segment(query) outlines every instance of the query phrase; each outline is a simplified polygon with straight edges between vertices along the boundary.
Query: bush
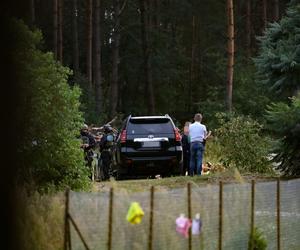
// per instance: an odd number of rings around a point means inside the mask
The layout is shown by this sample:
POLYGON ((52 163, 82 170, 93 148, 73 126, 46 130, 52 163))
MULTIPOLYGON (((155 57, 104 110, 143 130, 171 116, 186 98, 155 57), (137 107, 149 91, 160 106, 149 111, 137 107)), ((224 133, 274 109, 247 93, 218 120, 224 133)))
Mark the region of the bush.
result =
POLYGON ((268 151, 270 144, 267 138, 260 135, 263 126, 261 125, 249 117, 241 116, 234 117, 233 115, 229 116, 220 113, 216 115, 221 125, 216 131, 217 141, 220 145, 222 154, 221 161, 226 167, 235 167, 242 172, 258 172, 262 173, 270 171, 270 164, 267 159, 268 151))
POLYGON ((80 104, 79 100, 80 94, 80 89, 76 87, 71 88, 68 84, 67 80, 71 72, 68 68, 64 67, 54 59, 52 53, 44 53, 37 48, 41 42, 42 36, 39 31, 31 32, 24 23, 14 20, 12 24, 18 45, 16 51, 14 51, 13 56, 17 63, 19 68, 19 75, 22 80, 22 85, 18 86, 17 104, 19 108, 18 117, 16 123, 16 127, 19 138, 18 147, 19 181, 27 183, 32 182, 41 190, 46 190, 52 187, 61 188, 68 186, 74 189, 87 187, 88 183, 88 172, 83 159, 83 153, 80 147, 80 141, 76 138, 83 123, 82 113, 79 110, 80 104))
POLYGON ((267 244, 266 240, 263 236, 262 232, 257 228, 254 228, 253 236, 251 233, 250 236, 250 237, 248 245, 248 249, 251 250, 263 250, 267 249, 267 244))

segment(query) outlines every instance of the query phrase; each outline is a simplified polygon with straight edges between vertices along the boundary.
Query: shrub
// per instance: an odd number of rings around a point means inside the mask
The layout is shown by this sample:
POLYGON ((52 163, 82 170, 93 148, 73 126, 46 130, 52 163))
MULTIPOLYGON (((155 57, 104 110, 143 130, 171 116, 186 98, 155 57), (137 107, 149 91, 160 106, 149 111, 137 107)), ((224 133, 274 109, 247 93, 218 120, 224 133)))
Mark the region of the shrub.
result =
POLYGON ((267 159, 268 151, 270 145, 269 140, 265 137, 261 136, 262 125, 255 121, 249 117, 241 116, 234 117, 233 115, 226 117, 226 115, 218 113, 217 116, 221 126, 216 131, 217 141, 220 145, 222 154, 221 161, 226 167, 236 167, 239 171, 250 172, 261 172, 261 173, 270 171, 270 164, 267 159))
POLYGON ((263 250, 267 249, 267 244, 266 240, 263 235, 261 231, 257 228, 254 228, 253 236, 250 232, 250 236, 248 245, 248 249, 251 250, 263 250))
POLYGON ((13 53, 13 57, 16 61, 19 68, 19 76, 22 80, 22 84, 18 88, 17 100, 18 110, 18 114, 16 122, 16 129, 19 136, 17 157, 20 171, 18 176, 20 182, 33 182, 40 189, 46 190, 50 187, 62 188, 66 186, 76 189, 87 187, 88 183, 88 171, 84 165, 83 154, 80 148, 80 141, 76 138, 83 123, 82 113, 79 110, 80 104, 79 100, 80 94, 80 89, 76 87, 71 88, 68 84, 67 80, 71 72, 68 68, 64 67, 54 59, 52 53, 44 53, 37 48, 41 42, 42 37, 39 31, 31 32, 24 23, 14 20, 12 24, 16 38, 14 40, 18 41, 17 49, 13 53))

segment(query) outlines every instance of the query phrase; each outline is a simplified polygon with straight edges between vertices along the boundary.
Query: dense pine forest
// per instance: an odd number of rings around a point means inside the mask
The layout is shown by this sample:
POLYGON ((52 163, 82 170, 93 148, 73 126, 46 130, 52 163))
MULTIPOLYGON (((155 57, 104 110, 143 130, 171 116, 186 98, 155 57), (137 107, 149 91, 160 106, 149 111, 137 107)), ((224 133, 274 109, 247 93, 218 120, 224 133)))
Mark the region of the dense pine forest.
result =
POLYGON ((69 78, 69 84, 78 84, 83 91, 81 102, 87 123, 96 123, 114 117, 115 113, 128 114, 162 114, 169 113, 181 122, 190 118, 195 111, 202 111, 208 122, 212 120, 215 112, 233 111, 238 113, 255 115, 255 119, 260 119, 263 114, 264 107, 274 98, 255 78, 256 71, 252 59, 258 55, 259 47, 258 37, 264 35, 265 29, 284 15, 289 1, 220 1, 138 1, 124 0, 106 1, 54 0, 52 1, 30 1, 30 13, 25 22, 34 30, 39 29, 43 36, 42 51, 53 51, 55 58, 74 72, 69 78))

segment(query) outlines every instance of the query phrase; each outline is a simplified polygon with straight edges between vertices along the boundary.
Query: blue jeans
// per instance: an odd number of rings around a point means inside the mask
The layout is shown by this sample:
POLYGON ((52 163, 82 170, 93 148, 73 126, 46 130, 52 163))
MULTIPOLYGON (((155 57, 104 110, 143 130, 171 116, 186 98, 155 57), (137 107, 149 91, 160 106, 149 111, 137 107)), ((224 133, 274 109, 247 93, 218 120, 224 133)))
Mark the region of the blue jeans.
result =
POLYGON ((190 156, 190 164, 189 175, 192 176, 193 176, 195 172, 197 175, 201 175, 202 167, 202 162, 204 149, 204 145, 200 142, 193 142, 191 143, 190 156))

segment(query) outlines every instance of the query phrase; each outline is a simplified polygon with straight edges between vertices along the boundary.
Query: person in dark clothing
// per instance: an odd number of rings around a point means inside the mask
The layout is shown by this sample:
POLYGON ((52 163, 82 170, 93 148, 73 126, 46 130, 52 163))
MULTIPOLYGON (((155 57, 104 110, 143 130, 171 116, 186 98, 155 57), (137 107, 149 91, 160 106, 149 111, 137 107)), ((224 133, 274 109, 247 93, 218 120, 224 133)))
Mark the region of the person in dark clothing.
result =
POLYGON ((112 147, 114 139, 113 130, 111 126, 106 125, 105 127, 104 125, 104 134, 102 138, 101 139, 100 144, 101 160, 102 164, 101 165, 104 179, 106 180, 109 179, 110 173, 110 168, 112 161, 112 147))
POLYGON ((84 125, 80 132, 81 138, 83 142, 81 145, 81 148, 83 148, 85 153, 85 159, 87 163, 88 166, 91 166, 93 153, 91 149, 95 147, 96 143, 96 141, 94 137, 88 130, 88 127, 85 123, 84 125))
POLYGON ((181 142, 182 142, 183 152, 183 163, 182 168, 181 175, 185 176, 187 171, 189 170, 190 160, 190 141, 188 133, 188 129, 190 122, 186 122, 184 127, 181 142))

